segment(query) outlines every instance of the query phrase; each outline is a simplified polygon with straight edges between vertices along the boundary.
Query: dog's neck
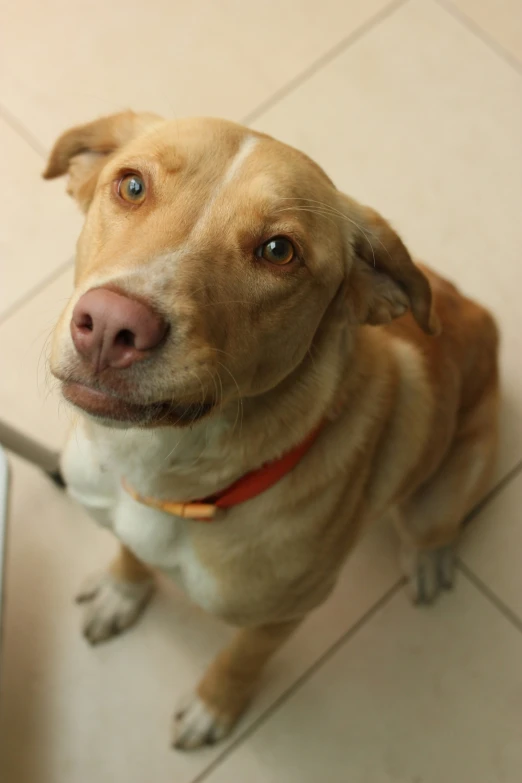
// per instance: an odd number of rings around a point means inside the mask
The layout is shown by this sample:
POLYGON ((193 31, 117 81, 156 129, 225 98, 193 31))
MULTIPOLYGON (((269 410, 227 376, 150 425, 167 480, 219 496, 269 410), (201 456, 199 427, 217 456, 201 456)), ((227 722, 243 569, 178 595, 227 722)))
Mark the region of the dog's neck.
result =
POLYGON ((249 471, 281 456, 301 442, 323 421, 334 417, 350 386, 349 360, 355 349, 354 333, 348 328, 333 327, 322 331, 300 365, 275 388, 257 397, 250 397, 229 403, 208 418, 182 429, 168 427, 153 429, 111 429, 90 421, 86 426, 99 446, 102 459, 128 479, 140 492, 171 496, 181 501, 207 496, 224 488, 249 471))

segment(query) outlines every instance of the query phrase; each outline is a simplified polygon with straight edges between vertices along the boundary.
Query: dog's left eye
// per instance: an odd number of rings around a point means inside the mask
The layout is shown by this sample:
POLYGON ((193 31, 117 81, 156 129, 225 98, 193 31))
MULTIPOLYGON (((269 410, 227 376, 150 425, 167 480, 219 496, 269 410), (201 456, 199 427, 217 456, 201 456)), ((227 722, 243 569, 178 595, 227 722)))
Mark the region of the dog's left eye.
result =
POLYGON ((296 254, 293 244, 286 237, 278 236, 271 239, 256 249, 255 253, 258 258, 262 258, 270 263, 282 266, 290 263, 294 258, 296 254))
POLYGON ((145 200, 146 194, 146 188, 143 179, 137 174, 126 174, 120 181, 118 185, 118 194, 123 200, 133 204, 140 204, 145 200))

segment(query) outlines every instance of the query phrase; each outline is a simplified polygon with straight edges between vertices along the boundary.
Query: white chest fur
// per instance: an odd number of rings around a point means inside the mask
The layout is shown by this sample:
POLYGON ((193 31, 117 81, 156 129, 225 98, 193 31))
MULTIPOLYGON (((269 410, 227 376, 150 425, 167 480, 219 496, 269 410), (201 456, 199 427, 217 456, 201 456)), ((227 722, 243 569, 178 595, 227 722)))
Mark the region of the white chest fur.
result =
MULTIPOLYGON (((101 524, 111 529, 122 543, 134 552, 142 561, 163 571, 181 585, 191 599, 209 611, 216 611, 219 607, 219 590, 214 578, 201 564, 193 547, 188 528, 189 524, 184 520, 147 507, 134 500, 121 486, 121 476, 133 467, 122 465, 108 447, 104 438, 100 441, 88 435, 81 421, 70 437, 62 457, 62 470, 71 496, 85 507, 88 512, 101 524)), ((135 452, 129 442, 130 463, 135 452)))

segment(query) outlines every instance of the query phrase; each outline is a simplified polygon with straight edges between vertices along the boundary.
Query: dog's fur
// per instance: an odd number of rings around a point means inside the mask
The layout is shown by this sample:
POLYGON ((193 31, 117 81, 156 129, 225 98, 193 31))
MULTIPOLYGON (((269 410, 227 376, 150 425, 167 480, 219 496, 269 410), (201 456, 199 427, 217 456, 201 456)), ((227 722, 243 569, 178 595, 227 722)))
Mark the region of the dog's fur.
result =
POLYGON ((127 112, 69 130, 55 143, 45 174, 47 179, 69 173, 69 189, 87 215, 77 250, 75 291, 55 330, 51 367, 66 389, 83 384, 101 390, 123 405, 119 423, 81 414, 64 454, 63 469, 71 493, 120 538, 122 552, 107 574, 80 593, 87 604, 84 631, 96 643, 133 623, 152 592, 151 567, 176 578, 193 601, 241 628, 231 646, 217 657, 189 702, 176 715, 173 740, 178 747, 194 747, 226 735, 249 701, 264 664, 311 609, 323 602, 334 586, 339 570, 366 524, 391 510, 401 537, 404 563, 415 599, 429 600, 452 581, 450 549, 464 517, 483 493, 494 461, 497 427, 497 329, 489 313, 430 270, 414 265, 399 237, 379 215, 340 193, 320 168, 305 155, 262 134, 216 118, 173 121, 127 112), (165 343, 147 359, 124 370, 107 369, 95 377, 73 347, 69 327, 72 310, 82 293, 102 285, 146 301, 167 318, 171 328, 165 343), (300 443, 323 421, 321 434, 296 468, 265 493, 221 514, 212 524, 182 520, 140 504, 121 488, 122 475, 143 495, 180 501, 207 497, 300 443), (286 267, 273 266, 255 256, 255 248, 277 234, 291 238, 300 256, 286 267), (141 173, 148 186, 147 200, 137 208, 120 202, 114 185, 128 171, 141 173))

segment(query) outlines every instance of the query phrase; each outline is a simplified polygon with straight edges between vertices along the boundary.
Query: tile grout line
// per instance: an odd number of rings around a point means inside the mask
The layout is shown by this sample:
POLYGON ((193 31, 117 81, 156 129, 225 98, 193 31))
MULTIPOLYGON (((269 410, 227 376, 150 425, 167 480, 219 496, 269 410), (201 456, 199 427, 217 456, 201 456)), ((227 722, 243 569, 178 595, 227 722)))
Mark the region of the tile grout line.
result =
POLYGON ((519 460, 489 491, 466 516, 463 523, 464 528, 468 526, 478 514, 480 514, 500 493, 508 484, 522 472, 522 460, 519 460))
MULTIPOLYGON (((328 64, 377 25, 384 21, 402 6, 411 0, 392 0, 363 23, 299 73, 248 113, 240 121, 247 126, 270 108, 277 104, 281 98, 285 97, 298 87, 305 83, 309 78, 328 64)), ((47 150, 28 129, 5 105, 0 103, 0 115, 11 128, 16 132, 44 159, 47 155, 47 150)))
POLYGON ((376 26, 387 19, 410 0, 390 0, 392 1, 378 11, 311 64, 262 102, 254 109, 245 115, 241 121, 244 125, 249 125, 255 120, 278 103, 281 99, 286 97, 296 89, 302 85, 312 76, 335 59, 353 44, 376 26))
MULTIPOLYGON (((493 604, 510 623, 514 625, 516 629, 522 632, 522 619, 514 612, 510 608, 459 556, 457 559, 458 567, 461 572, 483 595, 489 602, 493 604)), ((506 487, 516 478, 522 473, 522 460, 520 460, 490 491, 477 505, 468 515, 463 525, 467 527, 477 515, 481 513, 489 504, 493 502, 506 487)))
POLYGON ((59 278, 74 261, 74 257, 69 257, 66 261, 61 264, 11 305, 4 311, 0 313, 0 327, 2 326, 31 300, 44 290, 45 288, 59 278))
POLYGON ((41 157, 45 159, 47 155, 47 151, 40 143, 37 139, 16 116, 11 113, 4 105, 0 103, 0 116, 10 127, 10 128, 26 141, 33 150, 41 157))
MULTIPOLYGON (((333 60, 347 48, 358 40, 375 26, 385 20, 410 0, 391 0, 391 2, 377 12, 302 71, 285 85, 263 101, 255 108, 244 116, 241 122, 247 125, 277 103, 282 98, 307 81, 307 79, 333 60)), ((17 133, 44 159, 47 155, 47 150, 30 131, 4 104, 0 103, 0 117, 17 133)))
POLYGON ((232 741, 206 768, 193 779, 189 783, 202 783, 240 746, 254 733, 298 690, 354 636, 368 621, 391 601, 403 587, 405 583, 404 578, 400 578, 360 618, 345 632, 321 655, 249 726, 232 741))
POLYGON ((434 0, 439 6, 449 14, 458 22, 465 27, 489 49, 502 59, 515 70, 522 75, 522 63, 484 30, 483 28, 470 17, 459 9, 451 0, 434 0))
MULTIPOLYGON (((46 287, 55 281, 67 268, 73 261, 73 257, 69 257, 65 262, 63 262, 34 286, 11 304, 4 311, 0 312, 0 327, 26 305, 29 301, 40 293, 46 287)), ((45 160, 48 153, 35 137, 16 116, 11 113, 4 105, 0 103, 0 118, 4 120, 8 126, 30 146, 37 154, 45 160)))
POLYGON ((522 620, 482 579, 459 558, 458 561, 458 568, 466 579, 505 617, 518 631, 522 632, 522 620))

